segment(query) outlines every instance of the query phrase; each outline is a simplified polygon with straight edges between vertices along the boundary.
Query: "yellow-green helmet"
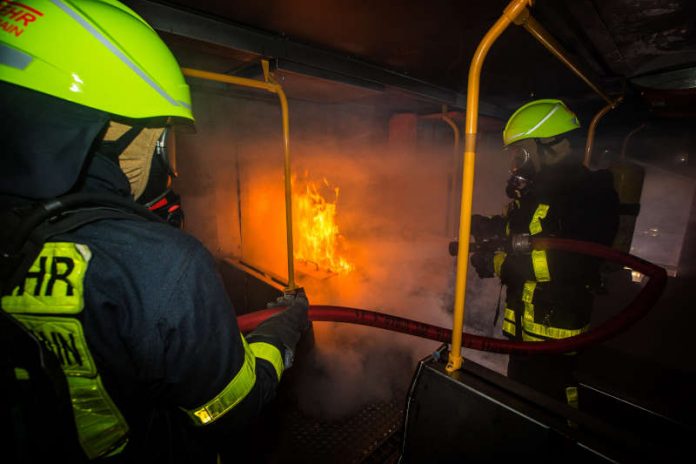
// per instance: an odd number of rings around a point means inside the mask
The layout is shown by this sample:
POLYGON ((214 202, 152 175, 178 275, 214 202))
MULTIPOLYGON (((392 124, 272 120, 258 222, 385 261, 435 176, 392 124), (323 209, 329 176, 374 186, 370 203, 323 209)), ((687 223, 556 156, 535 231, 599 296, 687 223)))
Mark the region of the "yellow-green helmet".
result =
POLYGON ((515 111, 508 121, 503 132, 503 139, 506 146, 517 141, 532 138, 546 138, 556 136, 579 128, 580 124, 577 117, 561 100, 553 99, 542 99, 527 103, 515 111))
POLYGON ((193 121, 189 88, 173 55, 158 35, 140 16, 116 0, 24 0, 20 2, 2 2, 3 31, 0 35, 0 80, 108 113, 118 118, 164 122, 172 118, 189 122, 193 121))

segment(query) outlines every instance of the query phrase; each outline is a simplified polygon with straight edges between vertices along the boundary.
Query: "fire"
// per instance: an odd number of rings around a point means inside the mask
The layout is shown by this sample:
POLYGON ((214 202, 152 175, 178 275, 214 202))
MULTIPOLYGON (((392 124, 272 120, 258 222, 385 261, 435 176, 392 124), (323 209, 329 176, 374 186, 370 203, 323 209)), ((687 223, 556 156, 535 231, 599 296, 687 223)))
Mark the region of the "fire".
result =
POLYGON ((296 192, 293 197, 293 206, 296 237, 296 245, 295 256, 297 260, 309 266, 313 267, 315 271, 327 271, 331 273, 345 274, 354 269, 353 265, 341 256, 344 238, 340 234, 336 219, 337 212, 336 208, 339 196, 339 188, 331 186, 325 177, 322 186, 312 182, 306 182, 303 192, 296 192), (333 201, 327 201, 320 192, 320 187, 324 190, 333 191, 333 201))

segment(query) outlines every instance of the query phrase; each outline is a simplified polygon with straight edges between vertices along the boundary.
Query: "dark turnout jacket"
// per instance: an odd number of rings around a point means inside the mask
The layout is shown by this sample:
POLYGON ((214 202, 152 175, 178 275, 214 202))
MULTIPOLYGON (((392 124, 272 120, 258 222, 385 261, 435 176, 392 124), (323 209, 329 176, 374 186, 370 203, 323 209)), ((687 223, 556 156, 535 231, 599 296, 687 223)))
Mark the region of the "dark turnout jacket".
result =
MULTIPOLYGON (((593 300, 593 288, 600 284, 599 260, 584 255, 550 250, 507 254, 500 270, 500 278, 507 290, 503 329, 504 335, 517 340, 540 340, 566 338, 586 331, 589 325, 593 300)), ((562 163, 542 168, 536 177, 531 189, 518 200, 511 202, 504 217, 507 235, 530 234, 536 237, 553 237, 593 242, 610 246, 618 228, 618 197, 613 187, 612 174, 607 170, 590 171, 580 164, 562 163)))
MULTIPOLYGON (((198 240, 164 223, 133 218, 99 220, 50 239, 21 286, 2 298, 3 308, 21 322, 57 355, 67 376, 83 449, 93 456, 111 455, 128 462, 214 462, 219 441, 245 425, 273 396, 283 370, 283 346, 279 341, 241 336, 234 312, 210 254, 198 240)), ((129 195, 128 182, 116 164, 98 156, 90 165, 82 191, 129 195)))

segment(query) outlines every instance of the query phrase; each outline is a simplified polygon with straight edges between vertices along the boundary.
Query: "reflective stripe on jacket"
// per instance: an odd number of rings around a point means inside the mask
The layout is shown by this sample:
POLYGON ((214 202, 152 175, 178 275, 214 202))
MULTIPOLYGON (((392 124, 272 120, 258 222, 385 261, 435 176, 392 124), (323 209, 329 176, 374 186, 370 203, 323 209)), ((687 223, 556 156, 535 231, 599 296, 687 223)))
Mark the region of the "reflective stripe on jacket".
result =
MULTIPOLYGON (((588 331, 593 300, 590 289, 599 279, 598 261, 583 255, 551 250, 534 250, 528 253, 509 253, 500 267, 500 279, 507 288, 506 306, 503 323, 503 333, 507 336, 519 340, 537 341, 570 337, 588 331)), ((610 245, 616 232, 618 220, 618 199, 611 183, 611 177, 600 171, 592 172, 579 165, 567 164, 544 168, 534 181, 533 190, 518 200, 511 202, 506 213, 508 234, 529 234, 533 236, 548 236, 590 241, 610 245)))
POLYGON ((2 307, 26 327, 29 331, 55 354, 66 376, 70 394, 74 417, 81 446, 90 459, 117 453, 126 445, 129 428, 124 418, 104 387, 93 357, 87 343, 82 323, 77 317, 84 309, 84 282, 92 252, 86 245, 66 242, 50 242, 45 244, 26 276, 24 282, 13 290, 11 294, 2 297, 2 307))

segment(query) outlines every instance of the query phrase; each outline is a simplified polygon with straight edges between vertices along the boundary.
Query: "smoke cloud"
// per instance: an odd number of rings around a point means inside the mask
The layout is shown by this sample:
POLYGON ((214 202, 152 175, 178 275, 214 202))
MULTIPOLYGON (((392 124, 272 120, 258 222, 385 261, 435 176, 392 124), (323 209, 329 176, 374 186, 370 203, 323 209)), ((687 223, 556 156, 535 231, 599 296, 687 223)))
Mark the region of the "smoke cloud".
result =
MULTIPOLYGON (((291 101, 291 145, 294 174, 338 188, 337 221, 342 238, 344 257, 355 267, 351 273, 329 276, 297 273, 298 283, 306 288, 311 303, 354 307, 377 311, 451 328, 456 261, 447 251, 454 230, 448 211, 452 201, 459 202, 459 193, 452 190, 461 173, 454 173, 457 163, 453 153, 451 129, 440 121, 419 122, 416 144, 398 144, 389 132, 389 113, 384 108, 350 103, 328 105, 291 101)), ((179 177, 174 187, 182 194, 188 229, 218 256, 235 256, 275 274, 286 276, 285 226, 280 115, 275 103, 197 94, 193 105, 198 110, 197 135, 178 137, 179 177)), ((298 402, 305 411, 328 419, 350 414, 368 402, 393 400, 404 395, 418 362, 439 347, 438 342, 372 328, 332 323, 315 323, 314 349, 298 383, 298 402)), ((474 213, 499 214, 505 204, 504 187, 507 168, 496 152, 499 141, 483 137, 477 167, 474 213)), ((481 280, 469 268, 465 331, 498 337, 502 317, 492 326, 500 288, 496 279, 481 280)), ((504 374, 506 357, 467 350, 463 356, 504 374)))

